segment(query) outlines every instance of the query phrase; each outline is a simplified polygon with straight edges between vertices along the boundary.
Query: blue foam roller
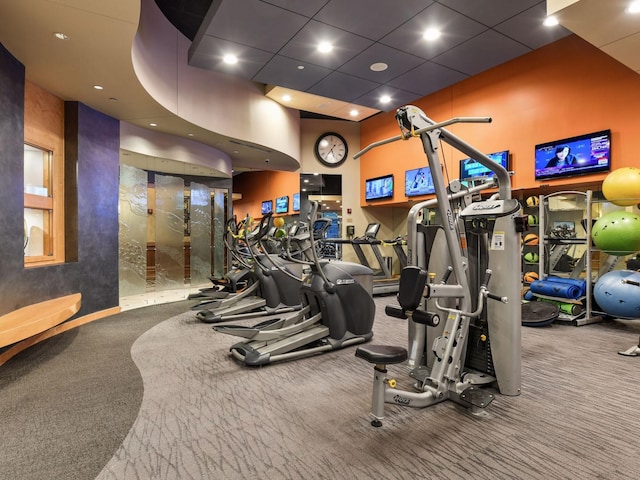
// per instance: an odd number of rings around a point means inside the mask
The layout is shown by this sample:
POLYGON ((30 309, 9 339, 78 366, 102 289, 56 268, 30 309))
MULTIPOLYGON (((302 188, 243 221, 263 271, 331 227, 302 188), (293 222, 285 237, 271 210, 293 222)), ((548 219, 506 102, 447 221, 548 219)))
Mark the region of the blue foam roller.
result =
POLYGON ((580 288, 576 286, 559 282, 553 282, 546 280, 537 280, 530 285, 530 290, 537 294, 570 299, 577 299, 581 296, 580 288))

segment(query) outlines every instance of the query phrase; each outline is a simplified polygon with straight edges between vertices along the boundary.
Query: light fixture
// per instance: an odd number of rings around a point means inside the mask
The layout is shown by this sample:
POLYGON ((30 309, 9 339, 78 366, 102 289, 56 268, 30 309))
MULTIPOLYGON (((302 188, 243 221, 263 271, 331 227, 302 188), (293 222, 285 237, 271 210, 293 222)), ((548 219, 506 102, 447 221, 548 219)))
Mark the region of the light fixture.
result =
POLYGON ((153 127, 156 127, 157 125, 157 123, 150 123, 149 125, 153 127))
POLYGON ((94 85, 93 88, 97 90, 103 90, 104 88, 103 86, 99 85, 94 85))
POLYGON ((384 95, 380 97, 380 102, 384 104, 389 103, 391 101, 391 97, 388 95, 384 95))
POLYGON ((282 96, 282 100, 285 102, 287 102, 291 101, 291 96, 287 94, 286 94, 282 96))
POLYGON ((355 109, 352 109, 349 114, 351 115, 349 116, 355 117, 359 115, 359 111, 355 109))
POLYGON ((297 69, 302 70, 306 67, 303 65, 299 65, 298 64, 297 69))
POLYGON ((544 26, 549 27, 557 26, 559 23, 556 17, 554 16, 547 16, 543 22, 543 24, 544 26))
POLYGON ((377 62, 379 63, 374 63, 369 67, 371 71, 378 72, 388 69, 388 64, 381 62, 377 62))
POLYGON ((231 65, 236 64, 238 61, 238 57, 232 54, 225 54, 223 58, 224 63, 231 65))
POLYGON ((640 1, 636 0, 631 2, 628 6, 626 11, 631 14, 633 14, 640 13, 640 1))
POLYGON ((195 136, 194 135, 193 133, 188 133, 187 135, 191 137, 195 136))
POLYGON ((53 34, 57 39, 62 40, 66 40, 69 38, 68 35, 65 34, 61 32, 56 32, 53 34))
POLYGON ((324 53, 328 53, 332 51, 333 50, 333 46, 331 43, 327 42, 320 42, 317 48, 319 52, 324 53))
POLYGON ((438 39, 441 35, 441 33, 439 29, 431 27, 431 28, 426 29, 423 34, 423 39, 428 41, 432 41, 438 39))

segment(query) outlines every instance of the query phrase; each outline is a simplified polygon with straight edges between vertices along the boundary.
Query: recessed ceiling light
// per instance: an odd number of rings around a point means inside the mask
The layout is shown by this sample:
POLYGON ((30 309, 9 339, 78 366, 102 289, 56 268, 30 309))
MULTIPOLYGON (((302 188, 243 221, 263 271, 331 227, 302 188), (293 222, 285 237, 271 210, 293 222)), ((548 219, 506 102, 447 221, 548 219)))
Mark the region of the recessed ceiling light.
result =
POLYGON ((282 96, 282 100, 286 102, 292 101, 291 100, 291 96, 287 94, 286 94, 282 96))
POLYGON ((194 135, 193 133, 188 133, 187 135, 191 137, 195 136, 194 135))
POLYGON ((94 85, 93 88, 97 90, 103 90, 104 88, 103 86, 99 85, 94 85))
POLYGON ((428 41, 432 41, 438 39, 441 35, 441 31, 436 28, 429 28, 423 32, 423 39, 428 41))
POLYGON ((331 43, 327 42, 320 42, 317 48, 319 52, 324 53, 328 53, 332 51, 333 50, 333 46, 331 43))
POLYGON ((350 116, 355 117, 359 115, 359 111, 355 109, 352 109, 350 112, 350 116))
POLYGON ((53 34, 57 39, 62 40, 67 40, 69 37, 65 34, 61 32, 56 32, 53 34))
POLYGON ((640 13, 640 1, 635 0, 637 1, 632 1, 627 8, 626 12, 633 14, 640 13))
POLYGON ((391 97, 388 95, 382 95, 384 96, 380 97, 380 102, 384 104, 389 103, 391 101, 391 97))
POLYGON ((387 69, 388 68, 388 64, 381 62, 377 63, 375 63, 371 65, 370 66, 370 70, 377 72, 383 71, 387 69))
POLYGON ((238 57, 232 54, 226 54, 228 55, 224 55, 223 59, 224 63, 232 65, 232 64, 236 64, 238 61, 238 57))
POLYGON ((297 69, 301 70, 305 69, 305 66, 303 65, 299 65, 298 64, 297 69))
POLYGON ((543 25, 548 27, 557 26, 559 23, 556 17, 552 16, 547 16, 543 22, 543 25))
POLYGON ((150 123, 149 125, 153 127, 156 127, 157 125, 157 123, 150 123))

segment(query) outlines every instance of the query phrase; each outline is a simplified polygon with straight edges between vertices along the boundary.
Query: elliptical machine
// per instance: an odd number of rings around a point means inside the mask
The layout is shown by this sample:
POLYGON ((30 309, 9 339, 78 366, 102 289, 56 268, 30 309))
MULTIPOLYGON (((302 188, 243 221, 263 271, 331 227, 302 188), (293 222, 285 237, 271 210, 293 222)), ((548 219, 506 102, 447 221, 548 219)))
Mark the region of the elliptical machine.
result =
MULTIPOLYGON (((314 234, 307 229, 301 233, 284 239, 288 253, 294 245, 302 260, 288 255, 289 260, 305 265, 309 270, 302 280, 299 292, 302 308, 299 312, 280 318, 268 320, 252 327, 228 325, 217 325, 213 327, 215 331, 245 338, 247 340, 231 345, 230 350, 233 357, 250 366, 260 366, 279 361, 288 360, 334 350, 369 341, 373 335, 372 329, 375 315, 375 304, 372 297, 373 273, 371 269, 362 265, 335 260, 317 259, 314 234)), ((310 210, 307 216, 308 224, 313 225, 319 203, 310 201, 310 210)))
POLYGON ((409 348, 381 345, 358 347, 356 356, 374 364, 374 384, 371 417, 373 426, 381 426, 385 402, 414 407, 426 407, 448 399, 467 407, 471 413, 481 414, 495 397, 489 389, 480 388, 492 386, 505 395, 519 395, 521 387, 521 363, 520 354, 521 312, 519 299, 521 286, 520 259, 520 234, 525 227, 518 201, 511 198, 509 172, 482 153, 443 128, 452 123, 490 122, 489 118, 456 118, 440 123, 434 122, 413 105, 399 108, 395 116, 401 130, 400 136, 374 143, 357 154, 355 159, 376 146, 413 137, 421 138, 433 178, 437 199, 429 206, 437 206, 442 224, 429 243, 430 251, 421 251, 415 227, 417 210, 429 203, 413 206, 408 219, 409 266, 402 270, 398 299, 400 307, 388 307, 385 312, 391 316, 409 319, 409 348), (455 214, 451 199, 471 196, 456 179, 446 188, 438 153, 440 139, 495 172, 499 193, 486 200, 470 202, 455 214), (410 377, 415 380, 415 392, 394 389, 395 380, 386 378, 386 365, 406 362, 410 370, 410 377), (492 288, 498 295, 489 292, 488 283, 493 276, 492 288), (433 268, 439 261, 440 269, 433 268))
POLYGON ((230 252, 237 252, 240 239, 244 240, 244 247, 248 259, 237 254, 236 258, 248 271, 248 285, 244 290, 232 297, 220 299, 210 299, 202 301, 191 308, 199 311, 196 315, 197 319, 205 323, 216 323, 236 319, 257 317, 296 311, 302 308, 298 294, 300 281, 301 269, 296 268, 296 264, 291 262, 285 263, 278 255, 265 253, 263 241, 269 230, 272 214, 270 213, 262 217, 257 227, 251 230, 249 217, 247 217, 242 228, 235 234, 229 230, 227 234, 232 237, 235 247, 230 252), (262 247, 262 252, 258 247, 262 247))

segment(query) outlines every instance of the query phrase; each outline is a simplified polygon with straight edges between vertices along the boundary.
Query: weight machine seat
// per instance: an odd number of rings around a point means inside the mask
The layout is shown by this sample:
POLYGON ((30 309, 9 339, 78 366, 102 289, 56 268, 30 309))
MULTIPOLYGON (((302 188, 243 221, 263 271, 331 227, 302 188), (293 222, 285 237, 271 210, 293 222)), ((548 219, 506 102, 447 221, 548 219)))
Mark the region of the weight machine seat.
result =
POLYGON ((404 362, 408 357, 408 353, 405 348, 396 346, 380 345, 367 345, 358 347, 355 352, 355 356, 363 359, 370 363, 379 365, 394 364, 404 362))

